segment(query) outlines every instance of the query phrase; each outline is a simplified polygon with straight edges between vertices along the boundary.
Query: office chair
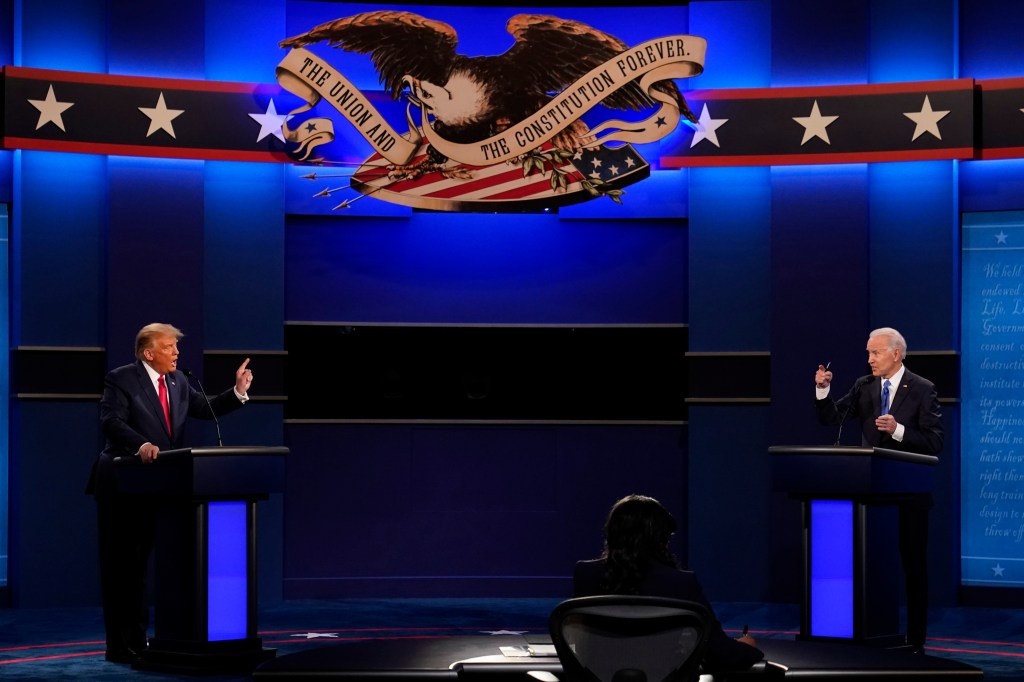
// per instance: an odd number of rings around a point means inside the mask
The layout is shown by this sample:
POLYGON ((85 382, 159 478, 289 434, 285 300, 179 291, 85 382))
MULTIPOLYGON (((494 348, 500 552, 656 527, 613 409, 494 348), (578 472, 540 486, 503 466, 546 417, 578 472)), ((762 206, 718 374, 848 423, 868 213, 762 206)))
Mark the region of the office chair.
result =
POLYGON ((549 617, 549 629, 553 644, 563 669, 562 682, 691 682, 698 679, 700 664, 706 648, 710 615, 701 604, 674 599, 629 595, 601 595, 571 599, 558 604, 549 617))

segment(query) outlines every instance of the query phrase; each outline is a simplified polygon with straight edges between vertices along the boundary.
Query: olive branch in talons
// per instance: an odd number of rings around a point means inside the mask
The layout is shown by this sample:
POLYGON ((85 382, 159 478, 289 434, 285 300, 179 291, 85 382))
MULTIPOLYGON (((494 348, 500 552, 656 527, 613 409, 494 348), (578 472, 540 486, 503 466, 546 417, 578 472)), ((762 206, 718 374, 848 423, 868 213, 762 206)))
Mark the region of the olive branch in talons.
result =
MULTIPOLYGON (((562 168, 565 163, 576 156, 576 152, 557 148, 549 149, 534 149, 518 158, 522 161, 524 178, 536 168, 543 176, 547 171, 551 172, 551 187, 554 192, 566 192, 569 184, 570 172, 562 168)), ((621 196, 625 193, 622 189, 611 188, 609 182, 596 178, 580 177, 579 184, 593 197, 605 196, 622 205, 621 196)))

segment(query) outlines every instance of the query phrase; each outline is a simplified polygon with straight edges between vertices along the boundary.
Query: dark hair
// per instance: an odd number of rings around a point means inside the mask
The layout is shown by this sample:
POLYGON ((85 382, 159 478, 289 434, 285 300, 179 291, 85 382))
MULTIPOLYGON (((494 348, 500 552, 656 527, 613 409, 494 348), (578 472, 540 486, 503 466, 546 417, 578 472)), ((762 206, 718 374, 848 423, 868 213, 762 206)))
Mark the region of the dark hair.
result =
POLYGON ((615 594, 638 594, 647 572, 654 562, 677 568, 676 558, 668 551, 668 542, 678 526, 670 512, 658 501, 651 497, 633 494, 622 498, 611 507, 605 526, 605 544, 602 558, 605 562, 604 592, 615 594))

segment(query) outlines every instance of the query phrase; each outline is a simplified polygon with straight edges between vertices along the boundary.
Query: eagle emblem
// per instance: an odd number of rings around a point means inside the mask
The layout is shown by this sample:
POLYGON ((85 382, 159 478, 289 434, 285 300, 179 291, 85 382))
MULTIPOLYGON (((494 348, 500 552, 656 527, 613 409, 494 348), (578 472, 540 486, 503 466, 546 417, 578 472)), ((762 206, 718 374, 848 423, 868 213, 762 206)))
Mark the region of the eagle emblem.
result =
MULTIPOLYGON (((619 202, 623 185, 645 178, 650 169, 629 142, 661 139, 679 121, 697 122, 673 78, 698 74, 703 68, 703 39, 678 35, 631 48, 615 36, 578 21, 540 14, 517 14, 505 26, 515 43, 501 55, 467 56, 458 52, 458 36, 453 26, 406 11, 372 11, 330 21, 279 43, 293 51, 277 70, 285 88, 303 92, 310 108, 323 98, 350 119, 378 151, 352 175, 351 186, 363 194, 420 207, 448 210, 497 210, 534 205, 559 205, 606 195, 619 202), (335 70, 304 48, 317 43, 370 57, 384 92, 394 100, 407 100, 407 134, 389 130, 370 101, 360 102, 354 87, 335 70), (656 110, 645 122, 611 121, 595 129, 587 125, 581 116, 598 106, 613 110, 637 112, 656 110), (606 166, 602 154, 623 165, 608 179, 597 170, 606 166), (513 177, 538 191, 509 192, 513 177), (498 193, 488 192, 487 187, 501 186, 498 193)), ((293 130, 284 125, 290 140, 313 139, 306 151, 333 138, 323 130, 299 126, 293 130)))

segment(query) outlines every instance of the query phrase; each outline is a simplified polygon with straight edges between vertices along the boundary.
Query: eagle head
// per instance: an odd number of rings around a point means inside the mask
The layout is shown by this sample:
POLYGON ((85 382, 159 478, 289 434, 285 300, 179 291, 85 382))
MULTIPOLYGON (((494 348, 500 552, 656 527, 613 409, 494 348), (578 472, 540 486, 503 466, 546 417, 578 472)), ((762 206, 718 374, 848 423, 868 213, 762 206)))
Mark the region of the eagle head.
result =
POLYGON ((495 115, 493 90, 487 83, 477 77, 473 72, 466 70, 458 70, 453 72, 445 83, 441 85, 407 75, 403 79, 410 89, 409 99, 432 115, 439 124, 448 129, 462 129, 476 127, 491 120, 495 115))

